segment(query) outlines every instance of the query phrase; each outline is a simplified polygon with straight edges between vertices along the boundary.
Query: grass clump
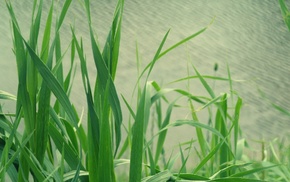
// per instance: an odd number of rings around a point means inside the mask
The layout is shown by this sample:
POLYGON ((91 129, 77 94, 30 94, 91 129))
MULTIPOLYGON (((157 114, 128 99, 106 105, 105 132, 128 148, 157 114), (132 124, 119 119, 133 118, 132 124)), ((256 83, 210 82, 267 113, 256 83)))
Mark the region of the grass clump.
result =
MULTIPOLYGON (((34 0, 30 30, 30 35, 27 40, 21 32, 13 7, 10 1, 5 2, 11 18, 13 41, 13 52, 17 63, 18 79, 17 97, 0 90, 0 99, 16 100, 15 113, 9 117, 2 110, 0 105, 0 149, 1 153, 0 174, 1 181, 116 181, 121 178, 116 173, 114 168, 127 168, 129 163, 129 172, 124 175, 129 182, 144 181, 253 181, 275 180, 290 181, 289 164, 280 164, 284 161, 289 160, 289 155, 282 155, 282 142, 275 141, 267 144, 270 156, 263 156, 262 161, 254 161, 246 157, 244 151, 247 146, 247 142, 241 135, 239 124, 239 118, 243 100, 234 92, 216 94, 208 83, 208 79, 227 81, 232 91, 232 81, 228 66, 228 78, 222 78, 214 76, 202 76, 192 64, 195 74, 175 81, 178 82, 198 80, 202 85, 207 93, 203 96, 192 95, 191 91, 178 88, 173 89, 163 88, 155 81, 150 81, 149 77, 157 61, 170 51, 206 31, 206 27, 171 46, 167 50, 162 50, 170 31, 164 36, 151 62, 146 66, 138 77, 137 86, 137 105, 136 110, 127 102, 126 98, 122 98, 127 108, 121 108, 121 103, 114 82, 116 76, 121 38, 121 30, 124 4, 124 0, 119 0, 116 6, 111 27, 102 50, 96 40, 91 22, 90 1, 85 0, 81 3, 86 13, 93 57, 97 73, 96 77, 91 78, 87 68, 87 61, 82 40, 77 37, 73 25, 71 29, 72 38, 69 45, 71 65, 66 74, 64 70, 63 59, 65 54, 61 48, 61 29, 72 0, 64 1, 60 14, 56 19, 55 27, 53 27, 54 1, 52 1, 46 20, 41 43, 39 38, 42 16, 43 0, 34 0), (85 131, 82 116, 78 114, 69 97, 73 81, 75 61, 79 61, 83 85, 87 103, 87 130, 85 131), (187 126, 195 129, 195 138, 177 146, 178 153, 173 153, 169 157, 165 155, 165 141, 168 136, 168 131, 181 126, 187 126), (187 108, 191 118, 172 120, 171 116, 174 110, 182 105, 178 102, 185 98, 187 102, 187 108), (199 120, 198 112, 202 110, 208 112, 210 123, 206 124, 199 120), (135 122, 124 123, 122 114, 124 109, 129 109, 130 119, 135 122), (152 137, 148 137, 148 127, 152 125, 156 125, 158 129, 152 137), (173 92, 179 96, 173 101, 166 96, 173 92), (190 165, 191 155, 195 158, 194 165, 190 165), (23 120, 23 133, 20 129, 20 124, 23 120), (151 118, 152 111, 156 116, 156 120, 151 118), (121 133, 121 125, 125 128, 126 132, 121 133), (145 82, 141 81, 146 73, 145 82), (125 138, 123 143, 120 136, 125 138), (162 112, 166 106, 166 113, 162 112), (231 105, 229 100, 236 104, 231 105), (130 157, 125 157, 128 152, 130 157)), ((266 150, 263 146, 262 153, 266 150)))

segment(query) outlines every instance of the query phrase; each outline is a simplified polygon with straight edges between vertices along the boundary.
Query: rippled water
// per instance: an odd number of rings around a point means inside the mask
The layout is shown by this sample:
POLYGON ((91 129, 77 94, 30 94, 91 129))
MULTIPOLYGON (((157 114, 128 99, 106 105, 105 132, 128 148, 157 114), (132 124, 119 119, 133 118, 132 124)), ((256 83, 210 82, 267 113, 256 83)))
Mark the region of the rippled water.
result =
MULTIPOLYGON (((199 0, 185 0, 181 1, 171 0, 148 1, 126 0, 125 5, 120 58, 116 82, 120 93, 130 100, 137 73, 136 68, 136 42, 138 42, 139 51, 144 65, 152 59, 166 31, 171 29, 165 48, 206 26, 215 18, 213 23, 208 30, 185 45, 178 48, 162 58, 153 71, 152 78, 164 84, 187 75, 187 66, 189 62, 194 64, 202 74, 214 74, 213 67, 216 62, 220 66, 216 76, 227 77, 226 62, 229 63, 233 79, 246 80, 245 82, 234 82, 234 88, 244 100, 244 105, 241 115, 241 124, 246 135, 256 138, 272 138, 278 135, 284 135, 290 131, 289 118, 285 117, 271 107, 267 99, 263 99, 257 89, 265 93, 272 102, 288 109, 290 108, 290 35, 281 17, 278 1, 261 1, 247 0, 239 1, 223 0, 219 1, 199 0)), ((17 78, 15 61, 11 50, 12 44, 9 17, 4 3, 0 4, 0 89, 16 94, 17 78)), ((104 42, 110 25, 115 4, 113 0, 98 0, 92 5, 93 23, 101 46, 104 42)), ((64 50, 71 37, 69 25, 75 23, 78 36, 82 35, 88 54, 90 50, 87 27, 84 14, 78 1, 74 1, 70 10, 62 31, 63 46, 64 50)), ((16 14, 21 21, 20 25, 23 33, 28 35, 32 1, 14 1, 16 14)), ((85 107, 81 78, 78 72, 72 93, 75 103, 79 108, 85 107)), ((216 93, 229 91, 228 83, 215 82, 216 93)), ((191 85, 192 92, 199 95, 204 91, 199 88, 200 84, 194 81, 191 85)), ((175 117, 185 117, 187 113, 178 112, 175 117)), ((90 66, 89 70, 94 77, 95 71, 94 66, 90 66)), ((46 17, 49 6, 45 5, 43 14, 46 17)), ((7 108, 12 108, 11 103, 6 103, 7 108)), ((186 83, 177 85, 185 88, 186 83)), ((189 73, 194 74, 192 68, 189 73)), ((170 85, 167 87, 175 87, 176 85, 170 85)), ((89 60, 92 55, 88 55, 89 60)))

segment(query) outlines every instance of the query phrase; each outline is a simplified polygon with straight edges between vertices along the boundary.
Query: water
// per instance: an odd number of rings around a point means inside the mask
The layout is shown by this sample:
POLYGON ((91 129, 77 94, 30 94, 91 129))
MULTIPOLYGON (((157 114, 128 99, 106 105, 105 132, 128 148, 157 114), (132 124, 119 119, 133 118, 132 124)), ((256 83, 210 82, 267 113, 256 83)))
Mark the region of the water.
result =
MULTIPOLYGON (((166 32, 171 29, 165 46, 166 48, 206 26, 215 18, 213 23, 208 30, 183 46, 176 49, 161 59, 154 68, 151 78, 165 84, 176 79, 187 76, 187 63, 193 63, 202 74, 215 74, 213 70, 215 62, 220 66, 216 76, 227 77, 226 62, 230 65, 232 79, 247 80, 244 82, 234 82, 234 88, 245 101, 241 115, 241 125, 244 130, 244 135, 255 139, 265 138, 269 139, 287 134, 290 130, 289 119, 271 107, 270 102, 280 105, 289 110, 290 106, 290 79, 290 64, 289 60, 290 52, 290 35, 281 17, 278 1, 256 1, 252 0, 236 1, 225 0, 219 1, 200 0, 196 1, 185 0, 181 2, 172 0, 162 0, 156 1, 152 0, 142 1, 131 0, 125 2, 124 16, 120 57, 116 82, 119 93, 124 95, 129 101, 136 81, 136 55, 135 51, 137 42, 144 67, 152 58, 166 32), (267 95, 268 99, 262 98, 259 89, 267 95)), ((0 3, 0 89, 16 94, 17 78, 15 59, 11 50, 12 44, 10 25, 5 3, 0 3)), ((89 61, 92 65, 87 27, 84 15, 78 1, 74 1, 62 30, 63 42, 69 42, 71 37, 69 25, 75 22, 77 35, 83 37, 89 61)), ((98 39, 101 45, 105 42, 105 38, 110 25, 115 4, 114 0, 102 1, 98 0, 92 6, 93 24, 98 35, 98 39)), ((23 0, 15 2, 15 10, 21 21, 20 25, 24 35, 28 36, 30 18, 32 3, 23 0)), ((72 93, 72 97, 79 110, 86 106, 80 75, 78 71, 72 93)), ((229 92, 228 83, 215 82, 215 93, 229 92)), ((197 95, 204 94, 204 90, 200 90, 198 82, 191 82, 192 93, 197 95)), ((174 118, 186 117, 187 113, 177 111, 174 118)), ((12 102, 5 102, 6 109, 13 111, 13 106, 12 102)), ((189 135, 184 130, 179 130, 180 138, 189 135)), ((89 66, 91 77, 95 75, 94 66, 89 66)), ((185 88, 186 83, 167 86, 174 87, 181 86, 185 88)), ((46 17, 49 6, 45 5, 44 17, 46 17)), ((194 70, 190 69, 190 74, 194 74, 194 70)), ((62 45, 65 50, 66 43, 62 45)))

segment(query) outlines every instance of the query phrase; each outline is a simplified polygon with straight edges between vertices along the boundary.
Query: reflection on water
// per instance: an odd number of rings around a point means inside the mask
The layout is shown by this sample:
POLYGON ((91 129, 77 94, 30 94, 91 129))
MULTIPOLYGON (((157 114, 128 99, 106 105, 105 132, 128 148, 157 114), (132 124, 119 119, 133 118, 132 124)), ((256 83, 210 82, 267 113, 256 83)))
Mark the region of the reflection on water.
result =
MULTIPOLYGON (((178 48, 162 58, 153 71, 152 78, 164 84, 187 75, 187 68, 188 62, 193 63, 202 74, 214 74, 213 67, 216 62, 220 66, 216 76, 227 77, 226 66, 227 61, 230 66, 232 74, 232 78, 246 80, 246 82, 234 82, 234 88, 244 99, 245 104, 241 116, 241 124, 247 135, 258 137, 272 137, 285 134, 290 128, 288 119, 272 108, 267 100, 262 99, 258 89, 265 93, 271 101, 286 108, 290 108, 290 91, 290 64, 289 60, 290 48, 290 34, 287 30, 282 20, 278 1, 255 1, 251 0, 237 1, 224 0, 220 1, 210 1, 206 0, 194 1, 187 0, 183 1, 166 0, 152 1, 154 0, 140 1, 133 0, 125 2, 125 6, 120 57, 116 83, 120 94, 124 95, 129 101, 136 78, 136 56, 135 49, 137 41, 144 67, 153 56, 159 44, 167 30, 171 29, 165 48, 208 25, 215 16, 215 21, 206 32, 183 46, 178 48)), ((11 49, 12 43, 9 19, 6 8, 2 2, 0 8, 0 89, 16 94, 17 78, 15 61, 11 49)), ((88 55, 89 62, 93 64, 90 53, 86 21, 83 20, 85 16, 78 1, 73 1, 72 7, 62 29, 63 49, 65 49, 71 37, 70 32, 70 24, 75 24, 77 35, 83 37, 88 55)), ((104 44, 114 8, 115 1, 102 1, 98 0, 92 6, 93 22, 100 44, 104 44)), ((23 0, 14 3, 18 18, 21 19, 20 25, 23 33, 27 36, 28 34, 32 2, 23 0)), ((76 80, 73 89, 73 98, 78 98, 74 102, 79 109, 85 106, 80 74, 77 73, 76 80)), ((215 83, 216 92, 229 92, 228 83, 215 83)), ((191 86, 193 93, 199 95, 204 91, 199 89, 197 83, 193 82, 191 86)), ((89 70, 93 78, 95 71, 94 66, 90 66, 89 70)), ((44 8, 44 18, 47 14, 48 3, 44 8)), ((187 114, 177 113, 175 117, 183 117, 187 114)), ((185 86, 186 82, 177 86, 185 86)), ((177 85, 168 85, 175 88, 177 85)), ((7 103, 8 109, 11 104, 7 103)), ((190 74, 194 74, 191 69, 190 74)))

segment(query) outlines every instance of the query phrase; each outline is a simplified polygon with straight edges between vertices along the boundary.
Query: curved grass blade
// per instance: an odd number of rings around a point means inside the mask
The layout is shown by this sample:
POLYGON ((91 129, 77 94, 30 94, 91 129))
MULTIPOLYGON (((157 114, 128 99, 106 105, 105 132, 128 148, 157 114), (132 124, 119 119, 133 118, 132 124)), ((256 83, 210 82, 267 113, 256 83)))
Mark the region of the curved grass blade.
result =
POLYGON ((172 175, 168 170, 167 170, 160 172, 155 175, 147 177, 143 179, 142 178, 142 182, 158 182, 165 181, 169 181, 172 175))
POLYGON ((230 178, 225 178, 210 180, 207 182, 265 182, 267 181, 254 179, 248 178, 244 178, 232 177, 228 177, 230 178))
POLYGON ((17 100, 16 97, 15 95, 14 97, 14 95, 4 91, 0 90, 0 99, 9 100, 17 100))
POLYGON ((73 29, 72 28, 73 37, 73 41, 75 44, 77 51, 79 55, 81 66, 82 79, 86 94, 88 109, 88 161, 88 169, 90 173, 89 177, 91 181, 92 180, 95 180, 99 178, 98 171, 99 158, 100 132, 100 122, 95 110, 94 105, 88 74, 86 63, 86 61, 84 57, 82 48, 79 44, 74 33, 73 29))

